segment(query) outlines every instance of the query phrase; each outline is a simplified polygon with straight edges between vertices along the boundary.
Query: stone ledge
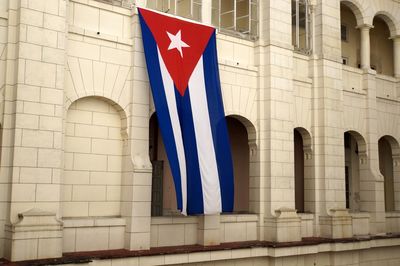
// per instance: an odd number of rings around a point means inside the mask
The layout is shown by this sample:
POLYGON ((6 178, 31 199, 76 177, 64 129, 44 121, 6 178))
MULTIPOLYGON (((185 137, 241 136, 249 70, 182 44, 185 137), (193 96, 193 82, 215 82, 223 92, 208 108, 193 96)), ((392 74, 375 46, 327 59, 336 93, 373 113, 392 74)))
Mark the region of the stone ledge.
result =
POLYGON ((298 215, 301 219, 302 220, 313 220, 315 215, 313 214, 315 213, 297 213, 298 215))
POLYGON ((241 222, 257 222, 258 220, 258 215, 256 214, 222 214, 221 217, 221 223, 227 223, 234 222, 232 223, 241 222))
POLYGON ((121 226, 125 226, 126 222, 124 218, 116 217, 89 217, 87 218, 63 218, 64 228, 68 228, 89 227, 104 227, 121 226))
POLYGON ((162 258, 163 263, 160 265, 168 265, 168 259, 174 256, 178 256, 182 257, 184 263, 218 260, 233 259, 239 257, 243 258, 252 257, 264 257, 266 256, 275 258, 280 257, 313 254, 324 252, 328 252, 360 250, 381 247, 400 246, 400 234, 398 235, 373 236, 366 238, 353 238, 337 239, 315 238, 305 238, 301 241, 295 242, 280 243, 263 241, 253 241, 245 242, 225 243, 215 246, 203 246, 197 245, 168 247, 152 248, 149 250, 138 251, 118 250, 64 253, 62 258, 25 261, 9 264, 7 260, 0 261, 0 265, 4 264, 25 266, 30 265, 51 265, 73 263, 88 263, 94 260, 123 259, 142 260, 146 258, 162 258))
POLYGON ((386 218, 400 218, 400 212, 398 211, 395 211, 391 212, 386 212, 386 218))
POLYGON ((162 216, 158 217, 151 217, 151 225, 162 225, 185 224, 196 224, 199 222, 198 221, 197 217, 169 216, 162 216))
POLYGON ((8 12, 6 11, 0 11, 0 17, 1 19, 5 19, 8 20, 8 12))

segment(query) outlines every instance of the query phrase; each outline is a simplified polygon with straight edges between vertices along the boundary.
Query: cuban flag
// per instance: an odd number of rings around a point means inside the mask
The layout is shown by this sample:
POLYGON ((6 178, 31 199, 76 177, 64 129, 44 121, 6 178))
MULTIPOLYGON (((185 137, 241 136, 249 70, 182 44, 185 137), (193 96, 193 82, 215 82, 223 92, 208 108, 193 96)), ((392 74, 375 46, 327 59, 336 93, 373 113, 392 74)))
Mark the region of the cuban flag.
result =
POLYGON ((142 33, 143 43, 149 78, 154 102, 161 132, 174 181, 178 209, 184 214, 214 214, 222 212, 233 212, 233 196, 234 192, 232 159, 221 93, 216 46, 216 34, 214 28, 196 23, 182 20, 142 8, 138 8, 142 33))

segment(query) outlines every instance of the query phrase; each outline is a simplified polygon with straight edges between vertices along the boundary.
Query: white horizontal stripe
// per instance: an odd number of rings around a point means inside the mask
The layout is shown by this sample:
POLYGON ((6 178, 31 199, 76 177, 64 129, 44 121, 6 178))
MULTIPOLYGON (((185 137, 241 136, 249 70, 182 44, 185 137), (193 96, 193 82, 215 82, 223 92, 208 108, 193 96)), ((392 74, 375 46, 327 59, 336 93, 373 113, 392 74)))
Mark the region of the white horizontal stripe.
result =
POLYGON ((158 54, 162 78, 166 96, 167 103, 171 120, 172 126, 176 147, 180 170, 181 180, 182 202, 182 214, 187 215, 187 177, 186 166, 185 155, 180 124, 178 114, 175 95, 175 90, 173 81, 167 69, 158 48, 158 54))
POLYGON ((199 160, 200 172, 202 184, 204 209, 204 214, 213 214, 221 212, 221 196, 219 178, 215 152, 211 128, 206 93, 203 64, 203 57, 201 57, 198 62, 189 81, 189 90, 196 141, 199 160))

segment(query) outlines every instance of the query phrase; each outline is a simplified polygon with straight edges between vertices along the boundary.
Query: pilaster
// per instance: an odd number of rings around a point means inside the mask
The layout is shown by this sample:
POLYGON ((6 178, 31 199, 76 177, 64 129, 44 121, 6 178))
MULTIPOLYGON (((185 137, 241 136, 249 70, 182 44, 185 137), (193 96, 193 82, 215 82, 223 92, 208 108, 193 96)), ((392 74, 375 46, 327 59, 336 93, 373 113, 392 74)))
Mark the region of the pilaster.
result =
POLYGON ((314 55, 312 63, 313 93, 313 121, 312 132, 314 137, 315 149, 315 180, 319 199, 317 213, 319 217, 321 235, 325 237, 339 238, 352 236, 352 232, 348 228, 351 224, 351 218, 345 206, 344 143, 342 74, 340 32, 340 1, 318 0, 315 9, 315 28, 314 36, 315 40, 314 55), (342 232, 341 235, 335 232, 342 232))
POLYGON ((376 73, 374 70, 364 69, 363 78, 363 88, 367 94, 366 102, 367 118, 367 132, 366 140, 368 156, 365 159, 360 165, 360 172, 361 182, 360 186, 361 202, 361 210, 370 212, 371 217, 371 234, 377 234, 385 232, 385 216, 384 179, 380 172, 379 167, 378 136, 377 107, 376 99, 377 95, 376 90, 376 73))
POLYGON ((14 261, 20 260, 29 260, 51 258, 62 257, 62 223, 56 217, 55 213, 43 211, 39 209, 32 209, 18 215, 19 221, 13 224, 6 225, 5 231, 6 235, 6 254, 10 254, 9 258, 14 261))
POLYGON ((294 155, 293 132, 294 128, 293 121, 294 100, 293 89, 293 47, 291 43, 291 1, 287 0, 281 1, 275 1, 269 0, 259 4, 263 15, 260 20, 261 33, 260 40, 260 67, 259 114, 260 141, 259 148, 260 156, 261 196, 261 204, 264 214, 263 225, 264 239, 272 241, 300 241, 300 221, 294 208, 294 155), (283 228, 285 224, 290 224, 290 233, 288 234, 283 228))
POLYGON ((197 235, 197 241, 199 245, 206 246, 219 245, 220 243, 220 227, 221 225, 220 220, 220 216, 221 215, 218 214, 214 215, 205 215, 199 216, 198 222, 197 235))
MULTIPOLYGON (((11 53, 7 55, 10 63, 7 67, 7 81, 5 109, 6 122, 3 127, 7 132, 5 148, 8 152, 7 157, 2 163, 2 177, 9 182, 10 207, 7 222, 9 230, 6 237, 5 257, 13 261, 28 259, 23 252, 17 252, 13 240, 23 241, 31 238, 40 239, 41 235, 18 234, 18 217, 28 209, 37 208, 60 217, 60 183, 62 168, 62 135, 63 121, 64 85, 66 29, 66 16, 67 4, 65 0, 43 1, 31 1, 9 0, 9 48, 11 53)), ((41 252, 33 253, 28 258, 35 259, 42 257, 61 257, 61 235, 58 240, 51 244, 55 251, 43 249, 41 252)), ((46 219, 41 219, 37 216, 28 215, 30 223, 42 226, 43 234, 52 229, 46 227, 46 219)), ((27 251, 33 249, 33 241, 26 241, 24 246, 27 251)))
POLYGON ((132 117, 128 117, 130 127, 129 132, 130 132, 126 148, 125 172, 123 178, 123 183, 121 209, 122 215, 126 220, 125 241, 125 248, 129 250, 144 250, 150 248, 151 201, 151 197, 152 167, 150 162, 148 153, 149 141, 149 128, 150 96, 149 83, 146 75, 140 74, 146 72, 144 53, 138 14, 136 8, 132 10, 132 18, 131 22, 134 42, 132 56, 133 67, 132 68, 132 87, 131 103, 129 107, 131 116, 132 117))
POLYGON ((301 233, 300 226, 301 220, 294 209, 282 208, 275 211, 275 217, 265 217, 265 234, 267 239, 271 241, 278 242, 282 242, 301 241, 301 233))

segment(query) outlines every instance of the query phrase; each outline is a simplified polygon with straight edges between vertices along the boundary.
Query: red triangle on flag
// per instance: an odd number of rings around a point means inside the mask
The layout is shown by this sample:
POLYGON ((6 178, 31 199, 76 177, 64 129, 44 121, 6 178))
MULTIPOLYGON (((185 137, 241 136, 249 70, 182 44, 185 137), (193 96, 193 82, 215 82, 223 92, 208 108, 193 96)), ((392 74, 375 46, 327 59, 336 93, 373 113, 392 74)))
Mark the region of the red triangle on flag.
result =
POLYGON ((150 30, 158 46, 161 55, 168 71, 173 80, 176 87, 181 95, 183 96, 187 88, 190 77, 205 49, 211 36, 215 29, 209 26, 203 25, 196 23, 190 22, 165 15, 142 8, 138 8, 139 11, 150 30))

